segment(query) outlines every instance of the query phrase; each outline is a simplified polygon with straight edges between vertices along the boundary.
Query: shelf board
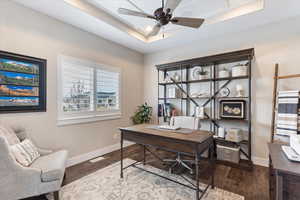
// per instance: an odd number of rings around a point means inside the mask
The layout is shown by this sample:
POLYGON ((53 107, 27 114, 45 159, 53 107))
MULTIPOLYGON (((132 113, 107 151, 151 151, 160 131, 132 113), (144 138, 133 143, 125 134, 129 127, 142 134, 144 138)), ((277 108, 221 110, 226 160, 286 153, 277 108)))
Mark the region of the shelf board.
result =
POLYGON ((189 97, 192 99, 196 99, 194 100, 201 99, 209 99, 213 97, 209 96, 206 96, 208 97, 189 97))
POLYGON ((214 119, 210 118, 212 119, 206 118, 204 119, 199 119, 202 120, 206 120, 207 121, 208 120, 221 121, 236 122, 245 122, 245 123, 249 121, 247 119, 241 120, 243 119, 223 119, 217 118, 219 119, 214 119))
POLYGON ((236 122, 248 122, 248 120, 246 119, 223 119, 219 118, 214 120, 219 121, 223 121, 236 122))
POLYGON ((231 144, 235 144, 239 145, 243 144, 247 145, 248 143, 248 141, 246 140, 240 141, 242 142, 237 142, 229 141, 223 138, 215 137, 214 139, 217 141, 226 143, 231 144))
MULTIPOLYGON (((250 97, 215 97, 215 99, 247 99, 250 97)), ((212 96, 209 96, 205 97, 190 97, 190 99, 198 100, 201 99, 208 99, 213 98, 212 96)), ((165 97, 167 98, 162 97, 157 99, 161 100, 168 99, 173 99, 177 100, 175 99, 181 99, 185 100, 189 99, 185 97, 181 98, 173 98, 165 97)))
POLYGON ((195 80, 190 80, 185 82, 189 83, 193 83, 206 82, 210 82, 214 80, 215 79, 210 78, 209 79, 195 80))
POLYGON ((187 98, 159 98, 159 100, 187 100, 187 98))
POLYGON ((183 82, 179 82, 173 83, 174 82, 162 83, 157 83, 160 85, 164 85, 162 86, 169 85, 182 84, 186 84, 189 82, 185 81, 181 81, 183 82))
POLYGON ((247 99, 250 97, 233 97, 227 96, 229 97, 216 97, 216 99, 247 99))
POLYGON ((164 83, 157 83, 160 85, 168 85, 181 84, 185 84, 196 83, 205 82, 218 81, 235 80, 243 79, 247 79, 250 77, 248 76, 237 76, 239 77, 235 77, 219 78, 213 78, 198 80, 194 80, 184 81, 173 83, 174 82, 164 83))
POLYGON ((213 80, 217 81, 222 81, 231 80, 244 79, 248 79, 249 78, 248 74, 247 76, 243 76, 233 77, 221 78, 217 78, 213 80))

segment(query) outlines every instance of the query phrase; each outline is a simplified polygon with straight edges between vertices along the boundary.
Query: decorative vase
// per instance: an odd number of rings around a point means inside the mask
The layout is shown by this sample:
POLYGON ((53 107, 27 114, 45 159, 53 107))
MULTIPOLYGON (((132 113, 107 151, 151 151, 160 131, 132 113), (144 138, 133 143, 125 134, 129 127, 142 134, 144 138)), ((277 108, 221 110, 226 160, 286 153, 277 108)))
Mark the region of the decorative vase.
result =
POLYGON ((225 138, 225 129, 223 127, 219 127, 218 130, 218 137, 223 138, 225 138))
POLYGON ((173 78, 176 82, 180 82, 181 78, 181 77, 176 71, 173 77, 173 78))

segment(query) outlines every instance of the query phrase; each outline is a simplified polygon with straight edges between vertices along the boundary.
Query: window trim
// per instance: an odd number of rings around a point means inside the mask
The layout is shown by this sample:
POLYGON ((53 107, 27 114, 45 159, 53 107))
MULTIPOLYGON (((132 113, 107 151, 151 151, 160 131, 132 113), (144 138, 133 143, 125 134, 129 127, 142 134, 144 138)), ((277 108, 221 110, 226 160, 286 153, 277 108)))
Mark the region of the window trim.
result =
POLYGON ((122 73, 121 68, 86 60, 63 55, 58 55, 57 84, 57 125, 60 126, 85 123, 100 121, 105 120, 109 120, 120 119, 122 116, 122 91, 121 87, 122 79, 122 73), (112 110, 108 111, 93 111, 73 112, 67 113, 63 112, 62 105, 63 105, 62 101, 63 95, 63 76, 62 78, 63 70, 63 62, 75 63, 73 64, 80 65, 89 66, 94 68, 94 97, 93 95, 94 101, 94 107, 96 104, 96 95, 95 91, 97 82, 96 81, 96 69, 100 69, 119 73, 119 84, 118 93, 119 109, 112 110))

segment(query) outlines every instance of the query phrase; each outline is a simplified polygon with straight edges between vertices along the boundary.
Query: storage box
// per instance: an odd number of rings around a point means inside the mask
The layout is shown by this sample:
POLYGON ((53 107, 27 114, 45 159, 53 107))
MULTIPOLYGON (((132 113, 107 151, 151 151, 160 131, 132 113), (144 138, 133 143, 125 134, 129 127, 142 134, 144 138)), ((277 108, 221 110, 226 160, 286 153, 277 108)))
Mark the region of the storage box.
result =
POLYGON ((238 66, 234 66, 232 69, 232 77, 247 76, 248 72, 246 71, 248 71, 248 67, 245 65, 236 65, 238 66))
POLYGON ((239 163, 240 159, 240 147, 234 148, 236 147, 230 147, 219 145, 217 145, 217 159, 220 160, 227 161, 235 163, 239 163))
POLYGON ((227 133, 225 139, 229 141, 236 142, 241 142, 243 139, 243 133, 241 129, 230 129, 226 131, 228 132, 227 133))

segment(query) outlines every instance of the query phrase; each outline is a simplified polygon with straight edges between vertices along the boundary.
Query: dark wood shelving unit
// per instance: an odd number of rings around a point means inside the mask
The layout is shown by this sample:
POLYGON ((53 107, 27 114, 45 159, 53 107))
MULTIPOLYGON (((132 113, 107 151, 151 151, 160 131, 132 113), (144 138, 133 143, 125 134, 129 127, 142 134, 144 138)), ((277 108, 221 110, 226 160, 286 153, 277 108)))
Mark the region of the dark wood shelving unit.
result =
MULTIPOLYGON (((197 104, 201 106, 197 101, 204 101, 208 109, 206 112, 208 119, 200 119, 205 123, 209 123, 209 131, 210 131, 217 135, 217 130, 220 125, 228 123, 232 124, 232 128, 243 126, 246 129, 245 134, 247 134, 247 139, 239 143, 227 141, 225 139, 215 138, 215 142, 224 144, 229 146, 232 145, 237 145, 241 147, 241 155, 244 155, 244 159, 241 159, 240 164, 231 163, 226 161, 217 161, 223 164, 227 164, 231 166, 248 169, 252 168, 253 164, 251 157, 252 156, 251 145, 252 138, 251 113, 252 109, 251 102, 251 83, 252 79, 251 74, 252 61, 254 56, 254 49, 248 49, 244 50, 197 58, 165 64, 157 65, 156 67, 158 71, 158 103, 162 103, 166 104, 170 100, 176 100, 180 106, 182 115, 192 116, 191 109, 192 104, 197 104), (219 117, 219 104, 220 100, 246 100, 246 119, 223 119, 219 117), (240 62, 248 64, 248 71, 247 76, 220 78, 217 75, 221 65, 233 65, 240 62), (241 97, 232 96, 224 97, 220 97, 219 93, 220 88, 225 87, 232 82, 242 80, 246 82, 248 87, 247 94, 241 97), (191 75, 192 69, 197 66, 200 66, 209 69, 210 77, 206 79, 198 80, 192 80, 191 75), (201 97, 190 97, 191 87, 197 85, 204 87, 209 87, 209 96, 201 97), (182 98, 167 98, 167 87, 180 87, 181 92, 183 90, 187 95, 182 98), (178 72, 181 77, 181 81, 164 83, 165 82, 160 82, 160 78, 165 79, 169 73, 173 73, 178 72), (159 96, 161 92, 163 96, 159 96)), ((164 118, 164 122, 169 119, 164 118)))

